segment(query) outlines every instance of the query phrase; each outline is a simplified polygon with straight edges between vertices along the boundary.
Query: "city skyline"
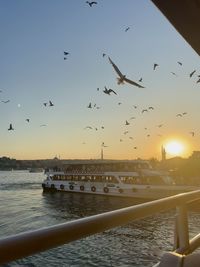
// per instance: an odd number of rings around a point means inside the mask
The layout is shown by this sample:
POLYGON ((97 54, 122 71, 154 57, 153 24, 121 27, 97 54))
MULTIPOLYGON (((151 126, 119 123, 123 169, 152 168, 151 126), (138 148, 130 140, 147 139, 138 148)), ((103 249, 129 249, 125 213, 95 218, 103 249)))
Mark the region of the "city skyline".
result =
POLYGON ((34 159, 53 158, 56 154, 63 158, 75 159, 100 158, 102 145, 104 149, 104 157, 113 159, 156 158, 161 159, 161 147, 167 147, 168 143, 176 142, 183 146, 180 152, 167 151, 167 155, 179 155, 186 158, 195 150, 200 150, 199 146, 200 130, 198 116, 200 89, 199 74, 199 56, 173 27, 151 1, 100 1, 91 7, 84 1, 67 1, 61 0, 56 3, 52 0, 37 1, 13 0, 0 2, 0 21, 3 26, 0 54, 1 58, 0 69, 1 73, 0 94, 1 129, 0 133, 1 143, 0 155, 20 159, 34 159), (139 88, 131 84, 118 85, 116 80, 118 76, 108 57, 113 61, 123 74, 145 88, 139 88), (114 91, 109 94, 105 93, 105 87, 114 91), (11 123, 13 130, 9 129, 11 123))

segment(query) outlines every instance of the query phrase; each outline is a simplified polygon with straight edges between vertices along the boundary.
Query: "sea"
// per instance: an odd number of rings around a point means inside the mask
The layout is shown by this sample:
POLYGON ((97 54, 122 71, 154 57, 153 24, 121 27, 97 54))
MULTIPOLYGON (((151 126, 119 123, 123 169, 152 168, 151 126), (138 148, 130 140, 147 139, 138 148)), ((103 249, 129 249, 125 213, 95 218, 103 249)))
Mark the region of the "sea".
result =
MULTIPOLYGON (((152 266, 158 262, 164 251, 173 251, 174 233, 176 210, 160 213, 144 219, 135 221, 127 225, 108 230, 101 233, 78 240, 53 249, 2 265, 5 267, 24 267, 45 266, 52 267, 57 266, 61 267, 98 266, 120 266, 127 267, 138 266, 136 267, 152 266)), ((42 186, 42 182, 45 178, 44 173, 30 173, 27 171, 0 171, 0 238, 23 232, 42 228, 93 215, 141 203, 141 201, 131 199, 85 194, 60 192, 52 193, 43 193, 42 186)), ((189 208, 189 222, 190 238, 199 233, 200 217, 200 206, 199 203, 189 208)))

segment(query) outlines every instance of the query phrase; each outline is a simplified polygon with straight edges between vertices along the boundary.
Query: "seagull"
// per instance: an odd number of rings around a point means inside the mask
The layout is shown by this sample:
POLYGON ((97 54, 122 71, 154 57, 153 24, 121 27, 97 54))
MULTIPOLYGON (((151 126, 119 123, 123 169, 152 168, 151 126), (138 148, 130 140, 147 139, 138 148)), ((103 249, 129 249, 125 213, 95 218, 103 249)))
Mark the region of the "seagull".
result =
POLYGON ((154 63, 153 70, 157 69, 156 68, 156 67, 160 66, 156 63, 154 63))
POLYGON ((112 65, 116 72, 119 76, 117 79, 118 80, 118 84, 123 84, 125 82, 129 83, 136 86, 140 88, 146 88, 142 86, 135 82, 131 80, 126 78, 126 75, 123 75, 118 68, 111 59, 112 58, 108 57, 109 61, 112 65))
POLYGON ((200 82, 200 78, 199 78, 196 83, 199 83, 200 82))
POLYGON ((125 30, 126 33, 130 28, 131 27, 127 27, 125 30))
POLYGON ((194 138, 195 133, 193 131, 191 132, 190 133, 194 138))
POLYGON ((126 119, 125 125, 130 125, 130 124, 126 119))
POLYGON ((104 85, 105 90, 103 90, 104 93, 110 95, 111 91, 112 92, 117 95, 117 94, 114 90, 110 89, 107 89, 106 85, 105 87, 104 85))
POLYGON ((140 77, 139 82, 142 82, 142 78, 141 79, 140 77))
POLYGON ((177 117, 182 117, 182 113, 181 115, 180 113, 175 116, 177 117))
POLYGON ((186 115, 187 113, 188 112, 183 112, 182 115, 186 115))
POLYGON ((91 126, 87 126, 83 129, 92 129, 92 127, 91 126))
POLYGON ((182 63, 178 61, 177 63, 182 66, 182 63))
POLYGON ((86 1, 86 3, 88 3, 91 8, 93 4, 97 4, 97 2, 95 1, 90 1, 92 2, 86 1))
POLYGON ((14 130, 13 126, 11 125, 13 124, 10 124, 8 130, 11 131, 9 130, 14 130))
POLYGON ((63 51, 65 52, 63 52, 65 56, 69 55, 69 52, 63 51))
POLYGON ((153 110, 155 109, 151 106, 149 107, 147 108, 153 110))
POLYGON ((27 122, 30 122, 30 119, 26 119, 27 122))
POLYGON ((88 108, 92 108, 92 106, 91 101, 87 107, 88 108))
POLYGON ((143 109, 142 112, 142 113, 147 112, 149 111, 147 109, 143 109))
POLYGON ((135 105, 132 106, 136 109, 138 107, 135 105))
POLYGON ((48 103, 46 102, 42 104, 45 106, 47 106, 48 103))
POLYGON ((54 105, 50 100, 49 102, 49 106, 54 106, 54 105))
POLYGON ((170 73, 173 74, 175 76, 177 76, 177 74, 173 72, 170 73))
POLYGON ((2 101, 3 103, 7 103, 11 101, 9 100, 5 100, 7 101, 2 101))
POLYGON ((103 141, 101 146, 104 147, 109 147, 105 145, 103 141))
POLYGON ((191 78, 196 71, 195 69, 194 71, 193 71, 189 74, 190 78, 191 78))
POLYGON ((101 55, 104 57, 107 55, 104 53, 101 55))

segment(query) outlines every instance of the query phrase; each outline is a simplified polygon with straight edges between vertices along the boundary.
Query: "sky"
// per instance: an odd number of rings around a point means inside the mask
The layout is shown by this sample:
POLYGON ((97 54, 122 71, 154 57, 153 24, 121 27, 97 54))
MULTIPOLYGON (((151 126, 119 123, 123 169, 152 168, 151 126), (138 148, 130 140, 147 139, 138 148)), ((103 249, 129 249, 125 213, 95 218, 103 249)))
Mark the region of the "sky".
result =
POLYGON ((91 7, 83 0, 0 0, 0 20, 1 26, 0 59, 0 119, 1 123, 0 132, 0 155, 18 159, 43 159, 52 158, 56 156, 62 159, 99 159, 103 148, 104 158, 112 159, 161 158, 161 147, 166 145, 175 140, 184 146, 180 156, 187 157, 191 155, 194 150, 200 150, 199 142, 200 138, 199 110, 200 84, 196 82, 200 73, 199 58, 197 54, 154 5, 150 0, 99 0, 91 7), (108 56, 129 79, 141 84, 144 88, 139 88, 128 83, 117 85, 117 74, 108 60, 108 56), (112 93, 108 95, 103 92, 105 86, 114 90, 116 94, 112 93), (10 123, 15 130, 8 130, 10 123), (64 60, 64 51, 69 53, 64 60), (194 75, 190 78, 189 74, 195 70, 194 75), (154 63, 158 64, 157 68, 153 70, 154 63), (53 102, 54 106, 49 106, 49 101, 53 102), (87 108, 90 102, 93 108, 87 108), (130 124, 126 125, 126 119, 130 124))

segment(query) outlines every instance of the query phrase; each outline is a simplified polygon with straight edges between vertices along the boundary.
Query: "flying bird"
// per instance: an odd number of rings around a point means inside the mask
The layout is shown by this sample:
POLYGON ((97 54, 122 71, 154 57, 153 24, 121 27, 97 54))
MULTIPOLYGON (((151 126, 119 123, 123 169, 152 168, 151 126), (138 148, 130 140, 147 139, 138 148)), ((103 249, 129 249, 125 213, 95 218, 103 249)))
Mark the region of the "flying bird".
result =
POLYGON ((41 127, 46 127, 47 125, 46 124, 42 124, 42 125, 39 126, 41 127))
POLYGON ((87 126, 83 129, 92 129, 92 127, 91 126, 87 126))
POLYGON ((156 63, 154 63, 153 68, 154 71, 156 68, 156 67, 160 66, 156 63))
POLYGON ((87 107, 88 108, 92 108, 92 106, 91 101, 87 107))
POLYGON ((104 57, 107 55, 104 53, 101 55, 104 57))
POLYGON ((107 146, 106 146, 104 142, 103 141, 101 146, 104 147, 109 147, 107 146))
POLYGON ((191 132, 190 133, 194 138, 195 133, 193 131, 191 132))
POLYGON ((177 63, 182 66, 182 63, 178 61, 177 63))
POLYGON ((130 28, 131 27, 127 27, 125 30, 126 33, 130 28))
POLYGON ((126 119, 125 125, 130 125, 130 124, 126 119))
POLYGON ((87 5, 88 3, 91 8, 93 4, 97 4, 97 2, 95 1, 90 1, 92 2, 86 1, 87 5))
POLYGON ((142 82, 143 79, 141 78, 140 77, 139 82, 142 82))
POLYGON ((180 113, 175 116, 177 117, 182 117, 182 113, 181 115, 180 113))
POLYGON ((199 83, 200 82, 200 78, 199 78, 196 83, 199 83))
POLYGON ((191 78, 196 71, 195 69, 194 71, 193 71, 189 74, 190 78, 191 78))
POLYGON ((46 102, 42 104, 45 106, 47 106, 48 103, 46 102))
POLYGON ((177 74, 173 72, 170 73, 173 74, 175 76, 177 76, 177 74))
POLYGON ((13 126, 11 125, 13 124, 10 124, 8 130, 11 131, 9 130, 14 130, 13 126))
POLYGON ((69 55, 69 52, 63 51, 65 52, 63 52, 65 56, 69 55))
POLYGON ((126 82, 130 84, 134 85, 140 88, 146 88, 137 83, 131 80, 126 78, 126 75, 123 75, 119 69, 114 63, 111 59, 112 58, 108 57, 109 61, 112 65, 114 69, 119 76, 117 79, 118 80, 118 84, 124 84, 122 83, 126 82))
POLYGON ((30 119, 26 119, 27 122, 30 122, 30 119))
POLYGON ((54 105, 50 100, 49 102, 49 106, 54 106, 54 105))
POLYGON ((2 99, 3 104, 4 103, 7 103, 11 101, 9 100, 3 101, 2 99))
POLYGON ((149 111, 147 109, 143 109, 142 112, 142 113, 147 112, 149 111))
POLYGON ((147 108, 153 110, 154 110, 154 107, 150 106, 150 107, 147 108))
POLYGON ((117 94, 114 90, 110 89, 107 89, 106 85, 105 87, 104 85, 105 90, 103 90, 104 93, 110 95, 110 93, 113 93, 117 95, 117 94))

